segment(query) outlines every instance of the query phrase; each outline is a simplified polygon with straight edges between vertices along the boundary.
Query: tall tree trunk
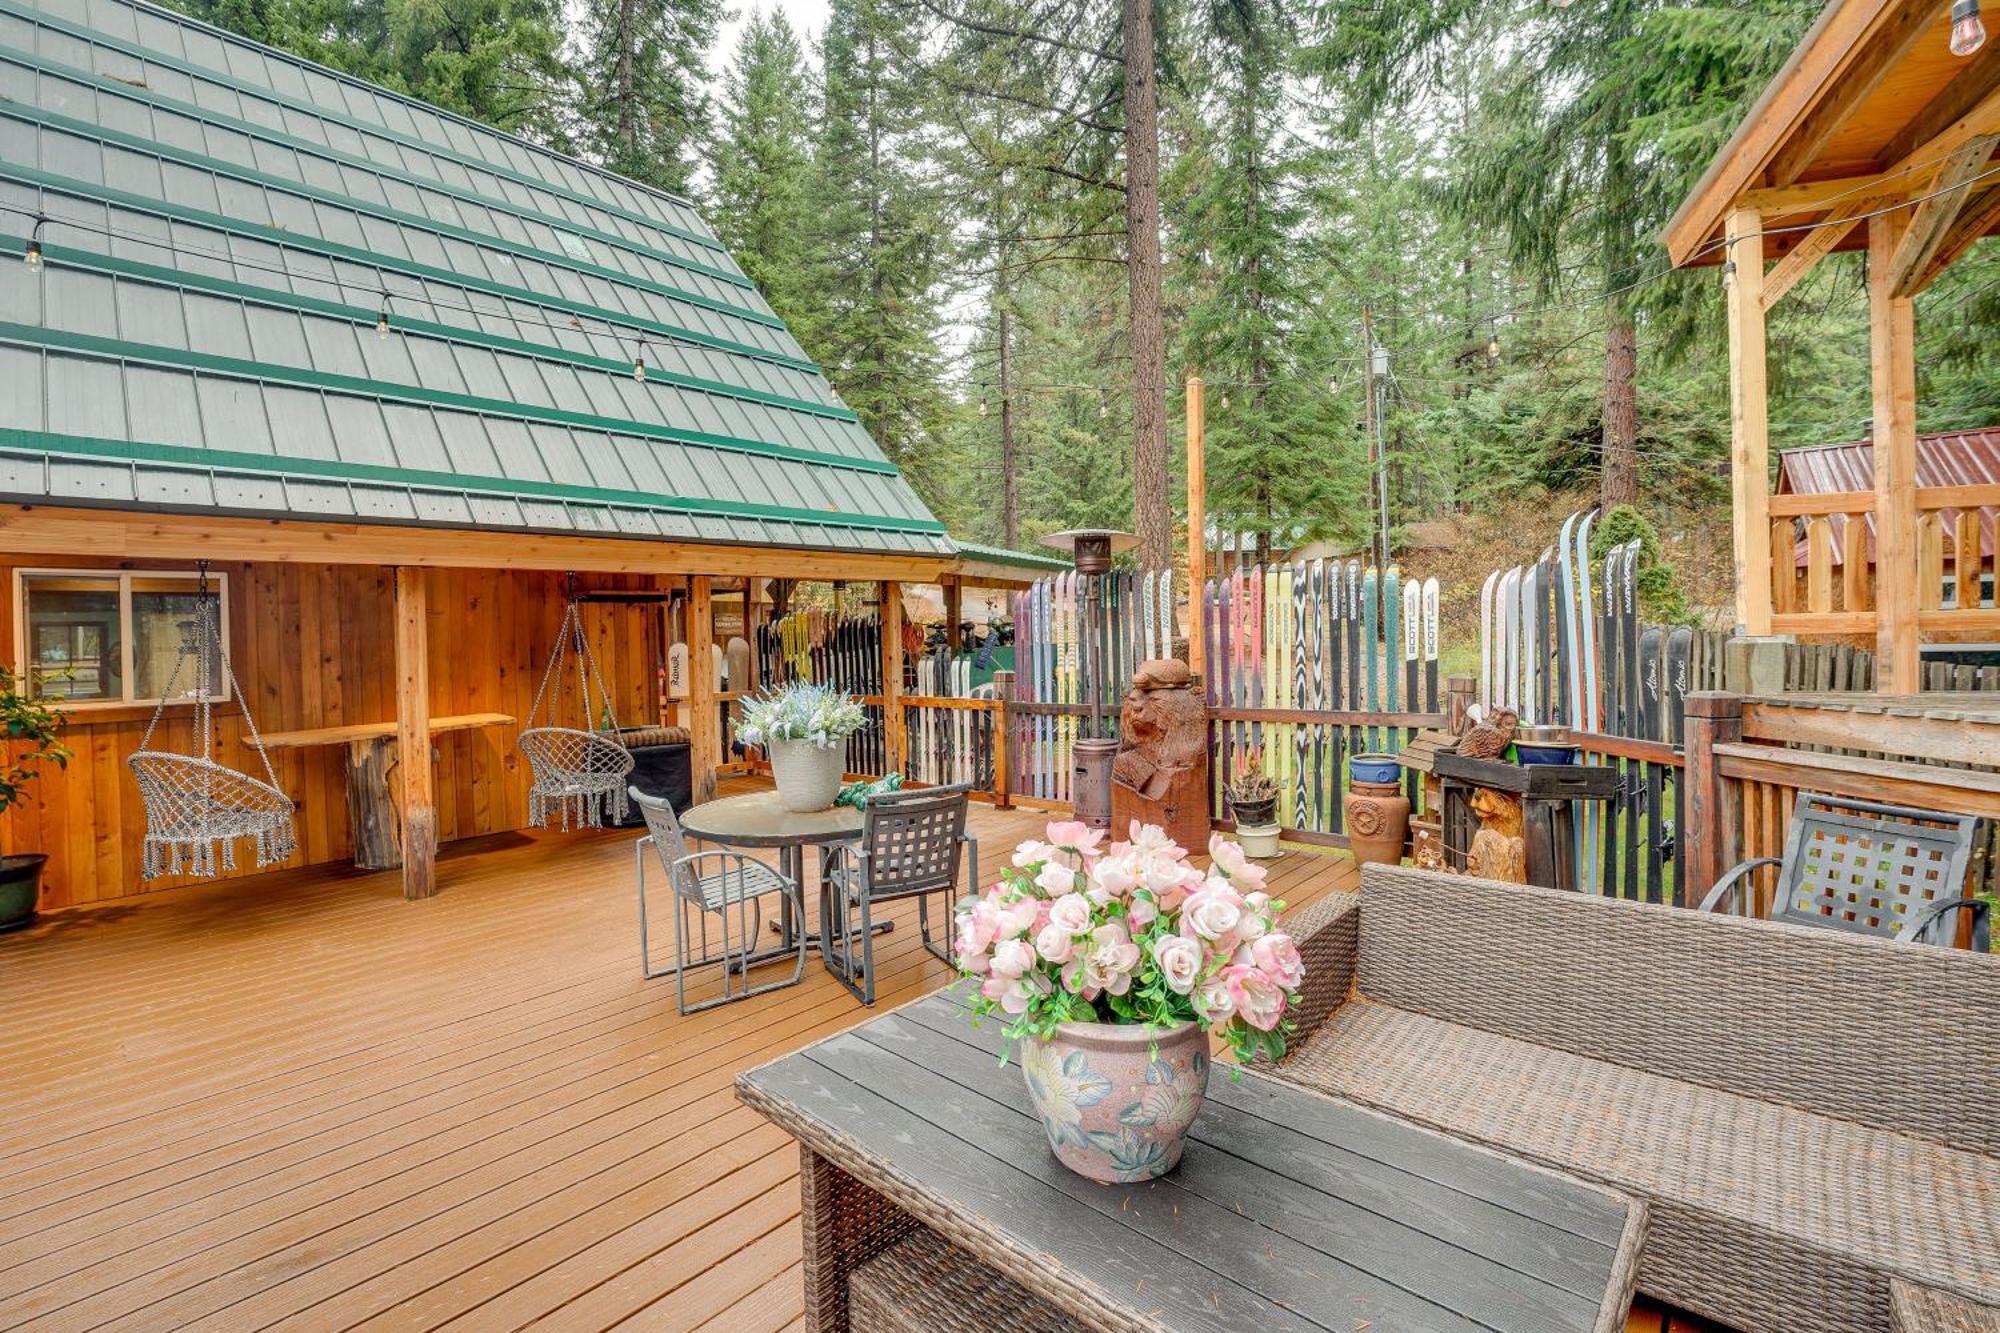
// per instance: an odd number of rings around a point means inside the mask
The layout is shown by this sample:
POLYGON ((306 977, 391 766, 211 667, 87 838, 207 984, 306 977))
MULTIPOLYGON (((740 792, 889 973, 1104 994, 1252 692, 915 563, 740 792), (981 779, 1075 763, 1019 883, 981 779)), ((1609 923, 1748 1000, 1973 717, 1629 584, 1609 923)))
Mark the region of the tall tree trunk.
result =
MULTIPOLYGON (((1003 306, 998 317, 1001 464, 1003 477, 1003 546, 1017 550, 1019 542, 1019 497, 1011 388, 1010 312, 1003 306)), ((1000 272, 1005 273, 1004 257, 1000 272)))
POLYGON ((1636 383, 1636 341, 1632 317, 1623 308, 1615 308, 1606 330, 1606 366, 1600 492, 1600 505, 1607 511, 1618 504, 1635 504, 1638 497, 1636 383))
POLYGON ((620 0, 615 74, 618 100, 617 141, 629 160, 625 165, 629 169, 637 154, 637 129, 634 91, 635 85, 636 12, 637 0, 620 0))
POLYGON ((1159 161, 1152 0, 1122 0, 1128 273, 1134 419, 1135 528, 1140 541, 1140 563, 1149 570, 1169 570, 1174 560, 1165 415, 1165 379, 1160 230, 1159 161))

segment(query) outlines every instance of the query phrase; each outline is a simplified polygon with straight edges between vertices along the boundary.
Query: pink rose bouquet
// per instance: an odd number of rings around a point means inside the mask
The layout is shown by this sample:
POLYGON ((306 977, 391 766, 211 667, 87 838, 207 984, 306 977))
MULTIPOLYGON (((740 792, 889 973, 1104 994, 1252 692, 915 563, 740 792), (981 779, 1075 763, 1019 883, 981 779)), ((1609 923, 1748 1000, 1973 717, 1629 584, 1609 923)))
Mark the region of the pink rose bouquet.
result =
POLYGON ((1132 824, 1129 841, 1104 843, 1105 834, 1077 820, 1049 823, 1042 838, 1021 843, 999 881, 962 901, 956 910, 954 952, 959 969, 976 984, 975 1011, 1005 1015, 1010 1038, 1049 1037, 1064 1023, 1144 1024, 1165 1029, 1193 1020, 1228 1041, 1240 1061, 1281 1057, 1304 970, 1296 944, 1277 926, 1283 905, 1265 893, 1265 871, 1231 842, 1216 836, 1209 844, 1210 866, 1202 870, 1158 826, 1132 824))

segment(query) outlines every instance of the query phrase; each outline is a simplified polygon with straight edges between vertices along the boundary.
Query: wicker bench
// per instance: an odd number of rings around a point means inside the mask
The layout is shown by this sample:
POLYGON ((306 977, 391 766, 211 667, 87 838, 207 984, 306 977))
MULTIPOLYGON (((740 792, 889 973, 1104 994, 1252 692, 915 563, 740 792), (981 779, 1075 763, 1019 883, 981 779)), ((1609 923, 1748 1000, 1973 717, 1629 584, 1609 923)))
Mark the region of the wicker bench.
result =
POLYGON ((1050 1306, 1006 1276, 946 1242, 927 1228, 916 1227, 905 1237, 856 1269, 848 1279, 848 1316, 850 1333, 936 1333, 948 1329, 976 1329, 986 1333, 1089 1333, 1087 1326, 1050 1306))
POLYGON ((1734 1327, 1752 1330, 1891 1332, 1891 1280, 1926 1289, 1901 1301, 1896 1331, 1968 1326, 1924 1319, 1922 1297, 1977 1314, 2000 1293, 2000 958, 1374 865, 1363 870, 1362 892, 1315 902, 1291 924, 1307 955, 1307 988, 1284 1077, 1646 1198, 1653 1216, 1639 1271, 1640 1290, 1734 1327))

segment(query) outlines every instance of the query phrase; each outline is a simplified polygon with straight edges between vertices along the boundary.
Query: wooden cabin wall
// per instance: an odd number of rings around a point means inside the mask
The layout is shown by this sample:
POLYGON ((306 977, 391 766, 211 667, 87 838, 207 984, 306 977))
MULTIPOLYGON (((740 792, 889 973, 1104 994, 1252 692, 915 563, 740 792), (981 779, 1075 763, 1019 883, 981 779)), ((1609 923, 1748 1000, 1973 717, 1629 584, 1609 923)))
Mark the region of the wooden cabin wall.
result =
MULTIPOLYGON (((262 733, 391 720, 396 716, 391 570, 382 567, 228 563, 210 567, 228 575, 231 662, 262 733)), ((140 881, 143 811, 126 759, 140 746, 151 708, 72 709, 64 738, 75 754, 65 772, 46 765, 25 803, 0 817, 0 850, 48 852, 43 909, 91 904, 174 886, 183 880, 140 881)), ((431 715, 498 712, 526 719, 563 611, 562 575, 542 572, 432 570, 429 603, 431 715)), ((438 735, 436 787, 442 841, 519 829, 526 821, 527 770, 515 747, 515 725, 438 735)), ((583 614, 621 723, 656 718, 660 609, 652 606, 586 604, 583 614)), ((325 746, 272 753, 279 785, 297 802, 300 851, 290 865, 351 860, 342 746, 325 746)), ((0 660, 15 664, 14 572, 16 568, 190 568, 183 562, 86 562, 10 554, 0 560, 0 579, 10 603, 0 622, 0 660)), ((217 708, 217 758, 255 773, 239 707, 217 708)), ((154 738, 155 747, 186 750, 193 741, 189 706, 171 707, 154 738)), ((634 576, 589 576, 580 587, 638 589, 678 582, 634 576)), ((242 847, 236 875, 256 873, 253 855, 242 847)))

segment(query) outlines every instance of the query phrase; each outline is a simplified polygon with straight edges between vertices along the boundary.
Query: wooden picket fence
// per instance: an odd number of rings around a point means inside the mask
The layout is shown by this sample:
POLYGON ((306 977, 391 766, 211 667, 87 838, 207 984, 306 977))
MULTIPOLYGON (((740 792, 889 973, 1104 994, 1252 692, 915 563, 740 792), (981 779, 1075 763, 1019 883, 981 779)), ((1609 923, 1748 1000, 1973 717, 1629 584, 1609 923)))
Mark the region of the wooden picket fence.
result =
MULTIPOLYGON (((1240 567, 1205 584, 1201 608, 1210 719, 1212 815, 1219 822, 1228 816, 1227 784, 1254 764, 1279 783, 1279 824, 1297 837, 1343 841, 1347 757, 1357 753, 1399 752, 1416 729, 1444 725, 1438 663, 1438 585, 1435 579, 1404 582, 1395 566, 1384 572, 1357 560, 1319 559, 1279 565, 1240 567)), ((1414 803, 1421 799, 1413 774, 1407 785, 1414 803)))

